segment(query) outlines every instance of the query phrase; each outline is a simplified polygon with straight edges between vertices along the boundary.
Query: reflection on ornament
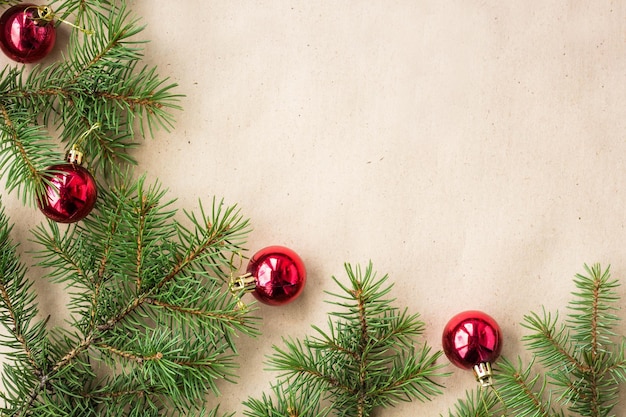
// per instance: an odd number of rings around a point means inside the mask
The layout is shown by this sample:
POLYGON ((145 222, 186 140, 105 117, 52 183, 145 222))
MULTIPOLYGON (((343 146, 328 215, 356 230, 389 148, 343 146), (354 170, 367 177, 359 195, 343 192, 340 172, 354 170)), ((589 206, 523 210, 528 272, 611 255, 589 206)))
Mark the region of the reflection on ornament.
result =
POLYGON ((306 272, 304 264, 300 257, 292 250, 288 248, 280 246, 269 246, 255 253, 248 264, 247 271, 251 276, 255 278, 255 288, 252 294, 260 301, 266 304, 273 305, 281 305, 286 304, 296 299, 301 293, 304 288, 306 280, 306 272))
POLYGON ((95 180, 89 171, 79 165, 82 158, 82 154, 74 147, 68 154, 68 163, 54 165, 46 168, 44 176, 44 194, 36 199, 39 208, 45 216, 59 223, 74 223, 84 218, 92 211, 97 199, 97 189, 95 180))
POLYGON ((56 31, 49 8, 28 4, 18 4, 6 10, 0 17, 0 49, 10 58, 21 63, 31 63, 43 59, 53 48, 56 38, 56 31))
POLYGON ((499 357, 502 347, 502 340, 501 331, 495 320, 485 313, 473 310, 459 313, 448 322, 443 331, 442 342, 444 353, 453 364, 463 369, 473 369, 477 379, 483 386, 489 386, 493 383, 491 363, 499 357))
POLYGON ((232 279, 230 285, 232 293, 237 296, 242 292, 251 292, 257 300, 265 304, 277 306, 289 303, 296 299, 303 291, 306 281, 306 270, 303 262, 296 252, 283 246, 270 246, 256 252, 250 260, 248 265, 246 274, 232 279))

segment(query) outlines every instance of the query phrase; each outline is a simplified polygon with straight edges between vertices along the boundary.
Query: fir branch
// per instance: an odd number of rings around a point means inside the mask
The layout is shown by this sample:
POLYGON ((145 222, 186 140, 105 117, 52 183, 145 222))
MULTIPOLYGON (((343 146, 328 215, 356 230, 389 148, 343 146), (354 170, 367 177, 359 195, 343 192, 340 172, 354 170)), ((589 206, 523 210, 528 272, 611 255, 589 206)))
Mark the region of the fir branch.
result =
POLYGON ((602 270, 599 264, 591 266, 583 265, 588 275, 576 274, 574 282, 579 291, 572 293, 575 297, 569 304, 568 322, 576 331, 571 335, 580 352, 589 352, 592 361, 604 350, 606 345, 610 345, 615 334, 612 330, 619 320, 614 313, 617 309, 615 305, 618 298, 614 290, 620 284, 615 280, 611 279, 609 268, 602 270))
POLYGON ((617 383, 626 382, 626 339, 622 338, 620 345, 615 349, 615 355, 614 362, 605 367, 604 373, 599 375, 603 378, 613 377, 617 383))
POLYGON ((483 389, 479 387, 475 390, 467 390, 465 399, 459 399, 455 405, 454 410, 450 410, 447 417, 485 417, 500 416, 501 411, 499 408, 501 405, 500 400, 497 396, 494 391, 487 389, 483 389))
POLYGON ((69 147, 97 123, 103 127, 80 140, 86 159, 95 172, 109 174, 121 163, 134 163, 128 151, 137 145, 137 136, 153 135, 156 128, 169 130, 173 125, 172 111, 180 109, 177 102, 181 96, 174 92, 176 84, 158 76, 156 67, 140 67, 143 41, 136 39, 143 29, 138 20, 131 17, 123 2, 114 5, 99 1, 97 6, 76 0, 69 0, 60 5, 78 13, 78 20, 88 22, 95 30, 95 35, 79 37, 80 30, 74 29, 65 59, 45 66, 15 67, 6 66, 0 73, 0 165, 9 190, 17 189, 24 202, 32 202, 32 197, 42 190, 41 169, 61 160, 61 152, 56 151, 47 128, 58 130, 61 141, 69 147))
POLYGON ((95 346, 99 349, 104 350, 113 355, 118 356, 127 360, 134 361, 140 364, 146 361, 161 360, 163 357, 163 353, 157 352, 151 355, 147 356, 132 352, 122 350, 106 344, 96 344, 95 346))
MULTIPOLYGON (((495 391, 503 398, 507 415, 522 416, 564 416, 567 410, 575 415, 594 417, 609 417, 619 398, 619 385, 626 380, 626 342, 623 337, 618 338, 613 329, 619 320, 615 313, 619 299, 616 290, 618 282, 610 277, 609 267, 604 270, 597 264, 589 267, 585 264, 586 275, 577 274, 574 279, 576 290, 568 306, 570 311, 564 323, 560 323, 558 313, 550 314, 544 309, 542 314, 532 313, 525 316, 522 325, 531 332, 523 338, 534 358, 529 365, 523 367, 521 360, 516 367, 505 358, 501 359, 495 373, 495 391)), ((497 413, 503 412, 496 403, 489 412, 497 413)), ((472 405, 459 407, 460 411, 467 411, 472 405)))
POLYGON ((583 373, 589 371, 589 367, 578 358, 570 340, 570 333, 568 328, 562 323, 557 330, 558 322, 558 312, 554 317, 544 309, 542 317, 534 313, 525 316, 522 326, 530 330, 532 333, 523 337, 523 339, 530 350, 540 357, 543 365, 552 370, 559 369, 576 370, 583 373))
POLYGON ((411 350, 404 354, 394 358, 394 365, 388 376, 379 378, 375 385, 375 389, 368 393, 369 396, 377 399, 377 406, 391 406, 401 401, 410 401, 414 399, 425 401, 440 393, 438 388, 442 386, 434 381, 441 375, 433 366, 440 355, 436 354, 432 356, 430 347, 425 346, 418 352, 411 350), (423 383, 427 381, 430 383, 423 383))
POLYGON ((614 313, 617 309, 615 305, 618 299, 615 289, 618 285, 617 281, 611 278, 609 268, 602 270, 599 264, 584 267, 588 275, 577 274, 573 282, 578 290, 573 293, 574 297, 569 306, 568 324, 572 327, 572 338, 576 348, 588 365, 586 372, 573 372, 570 378, 561 375, 555 379, 562 384, 571 381, 565 394, 571 402, 570 409, 579 412, 584 415, 603 416, 612 409, 617 400, 617 393, 611 376, 607 374, 606 369, 614 367, 614 356, 615 346, 612 340, 616 334, 612 330, 619 320, 614 313))
POLYGON ((8 107, 0 103, 0 175, 6 178, 6 187, 9 192, 16 191, 23 203, 32 203, 34 195, 41 195, 45 185, 42 172, 46 165, 52 164, 61 160, 60 155, 56 152, 43 131, 39 126, 31 126, 32 120, 29 114, 12 106, 8 107))
POLYGON ((323 355, 311 346, 308 340, 303 341, 286 339, 283 341, 285 345, 285 349, 274 347, 275 352, 270 359, 270 370, 275 370, 282 373, 278 377, 289 378, 293 376, 298 376, 295 381, 291 381, 292 387, 295 387, 294 391, 298 391, 301 387, 315 387, 315 389, 323 391, 332 390, 338 390, 338 392, 348 392, 355 395, 357 392, 354 386, 343 382, 338 375, 333 375, 333 371, 335 367, 340 367, 336 363, 337 355, 323 355))
POLYGON ((385 296, 389 294, 391 287, 386 285, 387 277, 377 278, 370 263, 365 270, 346 264, 349 285, 341 283, 333 277, 342 292, 333 296, 339 300, 330 302, 342 309, 329 314, 328 331, 312 326, 318 335, 299 340, 284 339, 285 348, 274 347, 275 352, 269 359, 270 370, 278 371, 281 381, 277 386, 278 405, 274 406, 268 396, 259 401, 249 399, 250 415, 255 416, 266 408, 268 415, 282 412, 291 415, 286 408, 285 398, 299 398, 297 409, 313 410, 310 415, 333 413, 339 416, 369 416, 375 408, 393 405, 398 401, 427 400, 440 393, 440 385, 436 380, 443 375, 435 362, 442 352, 433 353, 425 343, 419 350, 414 347, 414 337, 422 333, 423 323, 418 320, 416 315, 409 315, 406 310, 400 313, 385 296), (327 400, 332 405, 324 405, 327 400))
POLYGON ((4 347, 10 349, 7 353, 8 361, 3 364, 4 371, 3 378, 6 392, 1 395, 7 402, 21 401, 28 389, 36 385, 37 381, 46 371, 48 366, 47 349, 47 340, 45 330, 46 321, 36 321, 38 310, 31 284, 26 278, 26 268, 19 262, 16 251, 16 246, 12 242, 9 235, 11 230, 3 209, 0 209, 0 320, 7 333, 0 338, 4 347))
MULTIPOLYGON (((35 241, 44 248, 36 254, 40 266, 47 268, 53 280, 66 283, 77 290, 70 303, 75 315, 73 326, 77 331, 58 333, 54 340, 55 349, 49 353, 54 360, 25 397, 27 401, 18 407, 26 415, 48 400, 58 405, 67 393, 82 391, 82 386, 95 384, 89 358, 95 355, 114 373, 114 379, 101 381, 104 385, 124 380, 124 376, 115 376, 116 371, 129 372, 128 366, 133 365, 132 375, 151 387, 152 395, 145 399, 148 410, 163 400, 176 410, 194 409, 207 388, 217 392, 216 380, 233 380, 235 348, 233 338, 237 333, 256 334, 255 319, 237 308, 237 301, 227 290, 225 282, 233 266, 223 261, 240 252, 248 229, 248 223, 235 208, 214 200, 212 212, 208 213, 200 205, 200 214, 186 213, 192 227, 183 227, 175 218, 176 212, 168 201, 163 202, 165 191, 158 185, 146 186, 144 177, 134 182, 122 176, 111 189, 103 191, 97 207, 85 224, 71 226, 62 231, 54 224, 37 228, 34 233, 35 241), (48 391, 56 393, 54 399, 48 395, 48 391)), ((134 391, 133 385, 123 384, 110 392, 134 391)), ((109 403, 122 395, 106 396, 109 403)))
POLYGON ((321 409, 320 405, 321 399, 321 392, 313 389, 307 388, 297 391, 287 389, 283 384, 280 383, 272 387, 273 396, 263 393, 261 399, 256 399, 250 398, 243 402, 243 405, 247 407, 243 414, 248 417, 326 417, 329 413, 331 409, 321 409))
POLYGON ((48 271, 48 277, 71 288, 69 329, 46 330, 45 321, 37 322, 35 300, 23 271, 13 270, 15 288, 0 282, 0 316, 3 304, 9 307, 3 325, 14 328, 1 341, 12 349, 2 377, 6 387, 4 414, 16 416, 111 416, 160 415, 165 409, 188 415, 217 416, 217 409, 205 411, 202 398, 206 390, 217 391, 216 380, 234 380, 235 337, 238 333, 257 334, 256 320, 240 309, 224 284, 234 268, 228 260, 240 252, 250 227, 239 211, 214 200, 211 213, 187 213, 187 226, 175 220, 171 202, 162 202, 165 193, 159 186, 145 187, 143 178, 133 184, 117 165, 134 161, 126 152, 137 144, 137 136, 154 135, 155 129, 170 129, 173 124, 172 111, 179 109, 175 84, 158 76, 156 68, 140 65, 144 41, 137 38, 143 28, 127 10, 124 1, 59 0, 52 3, 57 16, 74 17, 77 25, 96 32, 90 36, 73 29, 64 59, 44 66, 6 66, 0 73, 0 170, 10 190, 16 189, 24 201, 42 193, 44 167, 61 160, 48 129, 58 131, 60 140, 71 145, 78 140, 94 170, 112 175, 114 187, 103 187, 96 209, 84 223, 61 229, 54 223, 36 228, 33 233, 34 241, 44 249, 37 253, 39 265, 48 271))
MULTIPOLYGON (((83 19, 93 18, 111 11, 124 4, 122 0, 100 0, 96 1, 82 0, 53 0, 50 4, 56 14, 61 13, 61 17, 65 20, 67 20, 73 15, 75 16, 75 20, 74 24, 78 27, 88 29, 92 26, 85 23, 83 19)), ((81 31, 73 31, 72 34, 77 34, 81 31)))
MULTIPOLYGON (((180 303, 176 304, 161 301, 157 299, 153 299, 147 298, 145 303, 152 306, 161 307, 154 311, 165 310, 175 314, 171 317, 183 317, 190 316, 203 319, 203 323, 212 327, 216 332, 224 335, 225 340, 229 340, 230 331, 225 327, 232 326, 238 331, 253 335, 258 335, 258 329, 254 324, 255 320, 245 315, 246 311, 239 309, 235 310, 230 302, 226 303, 221 303, 221 308, 212 310, 207 307, 203 308, 193 307, 186 307, 180 303)), ((222 296, 225 302, 228 294, 223 294, 222 296)), ((235 348, 233 343, 233 349, 235 348)))
POLYGON ((546 380, 539 375, 532 375, 532 363, 524 369, 520 360, 517 366, 505 359, 501 359, 498 367, 496 371, 498 376, 496 390, 503 399, 507 408, 512 415, 523 417, 549 417, 554 415, 550 405, 550 401, 545 397, 544 393, 546 386, 546 380))
POLYGON ((219 219, 217 223, 211 222, 205 214, 201 205, 202 221, 198 220, 194 214, 187 214, 196 227, 191 231, 178 225, 179 237, 185 241, 187 250, 183 257, 177 257, 176 262, 152 285, 148 287, 128 302, 127 306, 104 323, 98 326, 98 331, 105 331, 113 327, 135 311, 176 278, 187 273, 198 274, 206 274, 207 268, 216 273, 221 280, 225 282, 227 276, 222 269, 228 263, 222 262, 225 258, 221 251, 233 251, 238 252, 241 248, 236 242, 246 233, 247 221, 242 222, 239 214, 234 208, 228 208, 223 215, 220 219, 222 203, 216 203, 214 199, 213 210, 213 220, 219 219), (230 249, 225 246, 225 242, 229 243, 230 249))

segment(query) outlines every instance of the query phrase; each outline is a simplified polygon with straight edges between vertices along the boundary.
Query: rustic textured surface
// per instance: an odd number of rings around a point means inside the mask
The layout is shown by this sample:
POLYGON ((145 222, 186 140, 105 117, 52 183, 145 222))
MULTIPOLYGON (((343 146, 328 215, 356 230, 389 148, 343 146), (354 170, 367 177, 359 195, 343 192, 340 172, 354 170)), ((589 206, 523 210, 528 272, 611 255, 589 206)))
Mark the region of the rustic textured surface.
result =
MULTIPOLYGON (((147 25, 146 61, 160 65, 158 70, 180 84, 184 108, 172 133, 161 132, 138 150, 139 171, 162 181, 183 208, 195 208, 199 197, 208 203, 213 194, 239 206, 254 226, 249 254, 272 243, 290 247, 301 255, 309 271, 308 285, 300 300, 280 308, 260 306, 264 334, 259 340, 240 339, 241 380, 238 385, 223 385, 222 410, 240 411, 242 400, 269 390, 271 375, 261 363, 283 336, 301 336, 311 332, 309 324, 325 324, 324 290, 334 290, 330 275, 342 276, 343 262, 366 263, 371 259, 377 271, 391 274, 398 305, 420 313, 427 324, 426 340, 439 349, 442 328, 454 313, 467 309, 482 309, 497 319, 505 335, 504 356, 526 355, 519 340, 525 331, 518 324, 528 311, 563 309, 573 288, 571 278, 586 263, 612 264, 613 276, 625 278, 626 133, 626 4, 618 2, 549 1, 545 2, 457 1, 259 1, 153 0, 132 5, 147 25)), ((405 404, 382 413, 386 416, 439 415, 475 384, 470 374, 449 366, 455 375, 446 381, 446 394, 427 404, 405 404)), ((54 311, 63 298, 54 295, 42 307, 54 311)))

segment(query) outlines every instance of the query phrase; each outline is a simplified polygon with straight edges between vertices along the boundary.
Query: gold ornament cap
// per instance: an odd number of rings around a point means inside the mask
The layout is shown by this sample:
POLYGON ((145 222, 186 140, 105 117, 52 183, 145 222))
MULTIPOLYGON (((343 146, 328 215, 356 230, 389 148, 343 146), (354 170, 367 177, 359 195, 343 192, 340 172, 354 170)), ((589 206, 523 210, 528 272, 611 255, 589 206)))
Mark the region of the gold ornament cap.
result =
POLYGON ((33 6, 37 8, 38 19, 45 22, 52 22, 54 18, 54 14, 52 10, 49 6, 33 6))
POLYGON ((493 385, 493 373, 492 368, 490 362, 482 362, 474 365, 473 369, 477 380, 481 385, 483 387, 488 387, 493 385))
POLYGON ((256 281, 254 277, 249 273, 243 275, 235 277, 231 277, 229 284, 230 291, 233 296, 238 298, 238 302, 237 305, 240 310, 246 310, 247 306, 240 298, 243 294, 251 292, 255 290, 256 286, 256 281))
POLYGON ((81 165, 83 160, 84 153, 79 149, 77 145, 75 145, 67 152, 66 157, 66 161, 72 164, 81 165))
POLYGON ((254 277, 249 273, 241 276, 232 277, 229 284, 230 290, 233 295, 236 295, 242 292, 246 293, 253 291, 256 287, 256 281, 254 277))

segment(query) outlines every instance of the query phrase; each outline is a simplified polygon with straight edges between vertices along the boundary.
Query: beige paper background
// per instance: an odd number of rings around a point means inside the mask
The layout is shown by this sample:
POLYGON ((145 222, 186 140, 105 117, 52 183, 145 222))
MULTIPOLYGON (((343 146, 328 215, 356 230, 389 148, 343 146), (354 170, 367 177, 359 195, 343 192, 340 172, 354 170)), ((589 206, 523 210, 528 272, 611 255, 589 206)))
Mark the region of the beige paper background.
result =
MULTIPOLYGON (((441 330, 451 316, 466 309, 482 309, 498 320, 505 335, 503 354, 510 358, 527 354, 521 343, 523 315, 531 311, 564 309, 573 288, 571 277, 589 263, 611 264, 614 277, 626 278, 624 211, 625 203, 626 3, 618 1, 455 1, 443 0, 383 1, 189 0, 178 2, 149 0, 131 6, 145 21, 146 60, 180 85, 178 92, 185 94, 174 132, 161 132, 138 151, 139 171, 162 181, 182 208, 195 209, 199 198, 208 203, 214 195, 239 205, 254 227, 248 246, 252 252, 270 244, 286 245, 297 251, 308 265, 309 281, 303 297, 283 308, 260 306, 263 336, 255 340, 240 338, 241 381, 236 385, 222 384, 221 410, 242 412, 241 401, 268 391, 274 374, 265 371, 263 361, 282 337, 311 335, 310 324, 325 326, 328 307, 324 291, 335 291, 331 275, 344 279, 343 262, 366 264, 370 259, 380 274, 389 273, 397 306, 421 314, 428 327, 424 339, 439 350, 441 330)), ((450 367, 444 395, 427 404, 409 403, 376 414, 385 416, 440 415, 476 384, 470 373, 450 367)), ((43 305, 50 310, 63 309, 63 288, 56 289, 43 305)), ((27 225, 19 224, 14 231, 18 239, 27 237, 27 225)), ((19 203, 7 203, 10 214, 20 212, 19 203)))

